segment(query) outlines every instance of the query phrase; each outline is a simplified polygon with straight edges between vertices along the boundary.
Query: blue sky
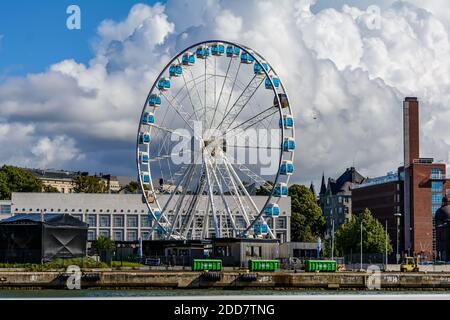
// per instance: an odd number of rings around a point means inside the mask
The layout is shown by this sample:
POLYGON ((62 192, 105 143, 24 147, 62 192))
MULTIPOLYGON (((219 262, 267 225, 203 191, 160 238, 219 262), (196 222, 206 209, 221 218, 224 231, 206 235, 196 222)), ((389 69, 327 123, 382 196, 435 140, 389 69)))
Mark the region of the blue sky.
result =
POLYGON ((213 38, 220 38, 245 44, 261 53, 277 71, 287 88, 295 113, 299 152, 296 156, 296 173, 293 180, 308 184, 312 180, 319 180, 323 172, 328 176, 335 177, 354 164, 365 176, 381 175, 397 168, 402 159, 401 103, 405 96, 417 96, 421 102, 421 155, 450 162, 450 136, 445 135, 450 125, 450 59, 450 7, 447 0, 385 0, 284 0, 281 7, 279 1, 237 0, 167 0, 165 7, 152 0, 14 0, 3 0, 0 5, 0 163, 32 167, 68 169, 128 175, 135 175, 135 146, 138 118, 149 89, 169 57, 190 44, 213 38), (81 7, 81 30, 66 29, 67 7, 73 3, 81 7), (366 9, 373 4, 380 7, 380 26, 372 30, 373 14, 366 9), (113 21, 103 25, 99 33, 99 25, 106 20, 113 21), (381 133, 374 140, 374 132, 381 133))
POLYGON ((14 1, 2 1, 0 5, 0 34, 2 38, 0 44, 0 79, 12 76, 45 71, 48 66, 65 59, 74 59, 85 64, 93 56, 92 41, 95 41, 96 30, 100 22, 106 19, 119 20, 126 18, 131 7, 136 3, 152 4, 157 1, 148 1, 122 0, 118 1, 102 0, 57 0, 42 0, 38 1, 24 0, 16 0, 14 1), (66 21, 69 15, 65 11, 70 4, 75 4, 81 7, 81 19, 82 26, 81 30, 67 30, 66 21))

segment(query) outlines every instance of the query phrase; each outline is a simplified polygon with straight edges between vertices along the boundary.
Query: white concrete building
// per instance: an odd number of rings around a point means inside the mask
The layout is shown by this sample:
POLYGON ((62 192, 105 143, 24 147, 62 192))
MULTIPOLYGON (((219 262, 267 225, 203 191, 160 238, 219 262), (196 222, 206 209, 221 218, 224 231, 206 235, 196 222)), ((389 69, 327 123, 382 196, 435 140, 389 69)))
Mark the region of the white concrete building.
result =
MULTIPOLYGON (((138 194, 93 194, 73 193, 69 194, 53 193, 12 193, 11 209, 12 215, 35 213, 60 213, 72 215, 89 224, 88 240, 94 240, 99 236, 111 237, 114 241, 136 241, 140 237, 145 240, 150 239, 150 232, 152 224, 146 204, 142 200, 142 195, 138 194)), ((270 218, 268 225, 281 242, 290 241, 290 229, 291 201, 288 197, 280 199, 280 216, 276 218, 270 218)), ((264 196, 254 196, 253 199, 258 207, 262 207, 268 198, 264 196)), ((239 207, 230 208, 237 218, 235 223, 244 225, 244 220, 239 218, 239 207)), ((159 200, 162 207, 168 199, 169 195, 161 195, 159 200)), ((223 213, 222 218, 226 219, 224 208, 216 208, 223 213)), ((214 233, 214 229, 210 218, 210 234, 214 233)), ((203 228, 200 224, 197 228, 203 228)))

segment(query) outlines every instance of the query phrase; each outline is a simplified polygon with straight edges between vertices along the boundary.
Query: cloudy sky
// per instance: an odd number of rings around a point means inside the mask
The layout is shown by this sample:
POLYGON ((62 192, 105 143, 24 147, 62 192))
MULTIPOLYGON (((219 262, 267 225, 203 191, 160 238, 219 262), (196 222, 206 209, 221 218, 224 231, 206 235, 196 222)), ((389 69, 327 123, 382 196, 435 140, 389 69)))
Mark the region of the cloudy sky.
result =
POLYGON ((365 176, 381 175, 398 167, 402 161, 402 101, 405 96, 417 96, 421 103, 421 155, 449 163, 450 128, 450 8, 444 0, 377 1, 361 0, 325 0, 241 1, 183 0, 162 2, 108 1, 75 1, 81 8, 81 30, 67 30, 66 23, 68 1, 46 1, 36 2, 20 0, 0 5, 0 163, 32 167, 84 170, 135 176, 134 146, 138 120, 145 97, 156 76, 173 55, 193 43, 212 38, 220 38, 245 44, 261 53, 272 65, 283 80, 295 112, 298 148, 294 181, 305 183, 319 180, 322 173, 334 177, 353 164, 365 176))

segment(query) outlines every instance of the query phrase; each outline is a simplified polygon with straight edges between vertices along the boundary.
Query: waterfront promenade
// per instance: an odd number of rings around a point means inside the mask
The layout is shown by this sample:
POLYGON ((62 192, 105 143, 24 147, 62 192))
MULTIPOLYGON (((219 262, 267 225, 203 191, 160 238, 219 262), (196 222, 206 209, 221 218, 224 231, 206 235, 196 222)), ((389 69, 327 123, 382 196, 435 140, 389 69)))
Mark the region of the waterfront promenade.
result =
MULTIPOLYGON (((209 273, 185 271, 163 271, 123 270, 119 271, 101 270, 93 270, 81 272, 81 288, 86 289, 95 288, 99 289, 118 288, 130 289, 157 288, 188 289, 211 288, 235 289, 244 288, 266 289, 273 288, 326 289, 336 289, 363 290, 374 286, 380 289, 396 290, 411 289, 419 290, 442 289, 450 289, 450 272, 424 272, 410 273, 388 272, 377 273, 357 272, 315 273, 299 272, 271 272, 251 273, 243 271, 209 272, 209 273)), ((0 289, 24 289, 28 288, 51 289, 67 289, 67 281, 71 274, 60 271, 34 272, 13 271, 0 271, 0 289)))

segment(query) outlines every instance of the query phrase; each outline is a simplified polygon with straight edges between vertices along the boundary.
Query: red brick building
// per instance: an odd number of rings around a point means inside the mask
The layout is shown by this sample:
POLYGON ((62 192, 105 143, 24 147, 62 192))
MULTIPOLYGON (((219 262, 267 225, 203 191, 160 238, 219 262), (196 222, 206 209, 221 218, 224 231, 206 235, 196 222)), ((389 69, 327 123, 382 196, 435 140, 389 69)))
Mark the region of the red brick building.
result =
MULTIPOLYGON (((398 215, 394 219, 394 214, 401 213, 400 222, 402 228, 400 235, 399 252, 411 255, 420 255, 423 260, 432 260, 436 254, 436 239, 433 215, 439 208, 449 186, 446 179, 446 165, 442 163, 437 163, 431 158, 420 158, 419 129, 419 103, 416 97, 406 97, 403 103, 404 166, 398 168, 398 176, 384 183, 373 183, 373 180, 383 180, 382 177, 374 179, 369 179, 367 185, 363 184, 358 188, 352 191, 352 200, 355 213, 361 212, 365 208, 369 208, 375 217, 384 225, 388 219, 388 231, 392 240, 396 239, 395 229, 389 228, 389 225, 395 226, 398 215), (372 185, 368 184, 372 181, 372 185)), ((393 241, 395 252, 396 243, 393 241)))

